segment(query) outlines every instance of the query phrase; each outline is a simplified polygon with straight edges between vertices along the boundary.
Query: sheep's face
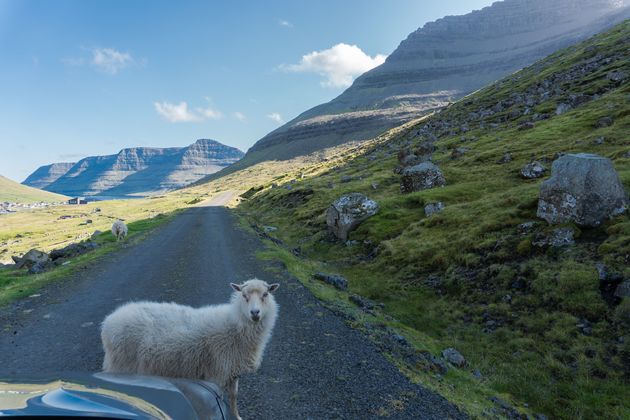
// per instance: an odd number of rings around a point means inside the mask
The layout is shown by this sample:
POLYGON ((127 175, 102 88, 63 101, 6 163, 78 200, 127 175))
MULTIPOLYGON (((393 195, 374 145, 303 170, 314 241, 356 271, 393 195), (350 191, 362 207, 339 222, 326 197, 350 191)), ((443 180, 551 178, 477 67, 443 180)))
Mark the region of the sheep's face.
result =
POLYGON ((237 292, 235 298, 238 299, 243 316, 252 321, 257 322, 263 319, 270 305, 276 305, 272 294, 280 285, 276 283, 270 285, 263 281, 256 279, 251 279, 240 285, 231 283, 231 287, 237 292))

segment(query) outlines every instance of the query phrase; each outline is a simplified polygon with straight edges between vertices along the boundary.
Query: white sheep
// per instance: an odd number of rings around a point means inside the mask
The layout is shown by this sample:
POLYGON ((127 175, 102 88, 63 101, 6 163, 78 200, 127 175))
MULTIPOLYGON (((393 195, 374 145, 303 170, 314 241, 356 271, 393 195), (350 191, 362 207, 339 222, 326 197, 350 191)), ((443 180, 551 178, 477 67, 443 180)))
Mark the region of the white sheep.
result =
POLYGON ((265 347, 270 338, 277 316, 278 307, 272 294, 279 286, 256 279, 251 279, 240 285, 230 283, 234 290, 230 303, 196 308, 170 303, 138 302, 125 304, 106 317, 102 325, 101 337, 105 353, 103 368, 104 372, 141 374, 208 380, 217 383, 228 395, 231 409, 236 418, 240 419, 237 407, 238 379, 242 374, 256 371, 260 366, 265 347))
POLYGON ((127 226, 124 222, 120 220, 116 220, 112 225, 112 226, 111 230, 113 235, 117 238, 117 241, 119 241, 127 236, 128 230, 127 226))

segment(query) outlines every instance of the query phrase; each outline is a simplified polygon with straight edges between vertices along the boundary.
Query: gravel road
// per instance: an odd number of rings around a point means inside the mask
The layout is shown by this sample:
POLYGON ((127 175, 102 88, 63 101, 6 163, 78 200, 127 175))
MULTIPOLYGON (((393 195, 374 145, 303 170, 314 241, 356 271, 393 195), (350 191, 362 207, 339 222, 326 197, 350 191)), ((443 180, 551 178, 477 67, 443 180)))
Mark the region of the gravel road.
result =
POLYGON ((188 210, 167 224, 158 228, 139 244, 124 246, 93 266, 80 269, 71 279, 45 287, 31 297, 23 299, 0 311, 0 377, 68 371, 99 371, 103 357, 99 334, 99 325, 103 318, 123 302, 134 300, 172 301, 195 306, 225 302, 231 293, 228 282, 240 282, 254 276, 282 284, 276 295, 280 308, 280 316, 261 368, 258 372, 241 379, 240 408, 244 419, 367 419, 382 416, 405 419, 444 419, 465 417, 451 404, 433 392, 411 383, 381 355, 371 342, 322 305, 304 286, 287 274, 272 274, 264 269, 266 263, 255 259, 255 252, 263 247, 258 238, 237 228, 234 217, 223 205, 232 197, 226 193, 211 201, 188 210))

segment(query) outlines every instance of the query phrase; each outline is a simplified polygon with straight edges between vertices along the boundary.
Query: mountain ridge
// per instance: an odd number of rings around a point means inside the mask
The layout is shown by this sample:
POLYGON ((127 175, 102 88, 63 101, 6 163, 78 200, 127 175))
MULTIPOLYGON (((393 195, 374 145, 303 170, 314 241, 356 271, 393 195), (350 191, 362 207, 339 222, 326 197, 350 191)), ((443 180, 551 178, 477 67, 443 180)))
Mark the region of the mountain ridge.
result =
POLYGON ((402 123, 427 114, 496 80, 535 62, 553 52, 608 28, 630 16, 629 2, 617 0, 556 0, 551 2, 542 0, 506 0, 462 16, 449 16, 426 24, 409 35, 387 59, 385 63, 359 76, 347 90, 329 102, 315 106, 262 138, 249 149, 244 158, 234 169, 266 159, 286 159, 350 141, 368 139, 402 123), (343 127, 344 132, 340 134, 339 127, 343 127), (367 117, 363 111, 371 111, 367 117), (321 122, 330 122, 328 127, 321 122))
POLYGON ((38 169, 24 181, 24 185, 41 185, 45 190, 66 195, 113 197, 143 196, 174 189, 190 184, 203 177, 213 173, 239 160, 243 155, 242 151, 211 139, 200 139, 188 146, 163 148, 151 147, 135 147, 122 149, 117 154, 87 157, 77 162, 50 182, 50 168, 64 169, 60 164, 47 165, 38 169), (42 174, 43 178, 38 178, 36 174, 42 174))

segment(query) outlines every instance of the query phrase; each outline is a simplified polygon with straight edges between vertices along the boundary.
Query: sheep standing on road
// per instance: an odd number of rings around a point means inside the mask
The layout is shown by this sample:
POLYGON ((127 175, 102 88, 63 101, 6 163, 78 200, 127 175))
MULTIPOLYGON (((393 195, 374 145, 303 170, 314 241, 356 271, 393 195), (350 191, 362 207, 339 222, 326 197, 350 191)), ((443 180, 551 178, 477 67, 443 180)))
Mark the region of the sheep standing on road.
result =
POLYGON ((124 222, 120 220, 116 220, 112 225, 112 226, 111 230, 113 235, 117 238, 117 241, 119 241, 127 236, 128 230, 127 226, 124 222))
POLYGON ((259 368, 265 347, 270 337, 276 320, 278 308, 272 293, 280 286, 252 278, 240 285, 232 283, 233 292, 230 303, 196 308, 170 303, 138 302, 125 304, 106 317, 102 325, 101 337, 105 353, 103 371, 115 373, 128 373, 209 380, 220 386, 228 395, 232 412, 239 419, 237 404, 238 380, 240 375, 255 371, 259 368))

